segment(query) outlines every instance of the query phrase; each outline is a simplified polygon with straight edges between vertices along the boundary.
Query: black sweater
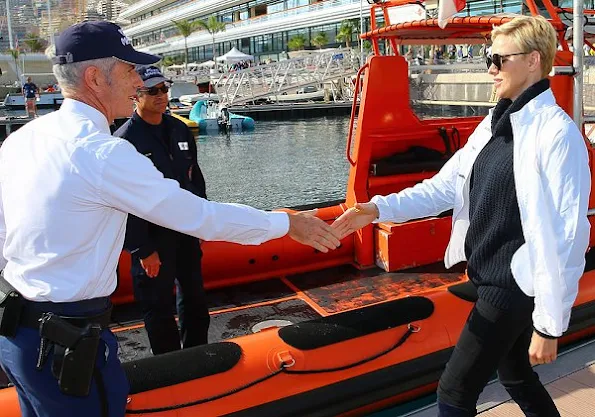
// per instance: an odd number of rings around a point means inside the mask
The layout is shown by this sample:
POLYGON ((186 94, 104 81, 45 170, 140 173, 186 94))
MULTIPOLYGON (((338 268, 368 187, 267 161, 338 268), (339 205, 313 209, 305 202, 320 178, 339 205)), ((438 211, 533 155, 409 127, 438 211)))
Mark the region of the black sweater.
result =
POLYGON ((531 302, 530 298, 524 295, 514 280, 511 269, 512 256, 525 241, 522 229, 513 171, 513 138, 510 114, 519 110, 531 100, 549 88, 549 80, 543 79, 526 90, 513 102, 508 99, 500 100, 493 112, 492 125, 492 137, 479 154, 473 166, 470 182, 470 223, 465 242, 465 251, 468 262, 468 276, 477 285, 479 297, 498 308, 507 309, 514 304, 531 302))

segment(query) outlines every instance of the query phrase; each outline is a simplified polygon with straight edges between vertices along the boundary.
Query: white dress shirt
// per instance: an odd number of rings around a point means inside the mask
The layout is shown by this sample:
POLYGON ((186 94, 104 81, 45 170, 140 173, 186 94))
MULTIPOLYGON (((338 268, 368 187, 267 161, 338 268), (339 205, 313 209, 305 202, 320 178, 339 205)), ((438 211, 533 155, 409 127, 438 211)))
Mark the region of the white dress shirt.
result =
POLYGON ((176 181, 164 178, 149 159, 139 153, 128 141, 111 136, 108 122, 103 114, 86 104, 66 98, 60 109, 30 122, 7 138, 0 149, 0 247, 3 251, 0 261, 0 269, 4 268, 4 277, 27 299, 39 301, 68 302, 110 295, 116 288, 116 266, 123 245, 127 212, 159 225, 206 240, 228 241, 244 244, 256 244, 285 235, 290 227, 287 213, 264 212, 247 206, 206 201, 180 188, 176 181))

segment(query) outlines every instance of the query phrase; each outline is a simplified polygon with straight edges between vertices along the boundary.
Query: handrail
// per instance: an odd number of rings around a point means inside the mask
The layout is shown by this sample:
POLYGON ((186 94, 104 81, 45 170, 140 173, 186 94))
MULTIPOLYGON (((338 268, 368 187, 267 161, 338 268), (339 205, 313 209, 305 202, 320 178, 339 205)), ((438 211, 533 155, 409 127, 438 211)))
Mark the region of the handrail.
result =
POLYGON ((353 166, 355 166, 355 161, 351 157, 351 147, 353 127, 354 123, 360 86, 360 81, 361 75, 370 64, 366 63, 359 69, 356 78, 354 93, 353 98, 349 129, 348 133, 348 137, 346 153, 349 163, 353 166))

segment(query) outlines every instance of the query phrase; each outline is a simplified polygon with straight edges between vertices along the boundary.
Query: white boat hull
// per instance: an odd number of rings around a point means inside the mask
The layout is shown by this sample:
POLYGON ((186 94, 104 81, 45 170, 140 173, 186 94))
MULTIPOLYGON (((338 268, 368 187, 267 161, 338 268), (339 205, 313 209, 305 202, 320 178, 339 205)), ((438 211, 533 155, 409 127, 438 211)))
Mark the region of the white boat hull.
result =
MULTIPOLYGON (((41 92, 36 102, 37 108, 49 108, 53 107, 57 109, 61 104, 64 99, 63 95, 59 92, 41 92)), ((5 98, 4 102, 4 106, 10 109, 25 109, 25 99, 23 95, 19 94, 9 93, 5 98)))

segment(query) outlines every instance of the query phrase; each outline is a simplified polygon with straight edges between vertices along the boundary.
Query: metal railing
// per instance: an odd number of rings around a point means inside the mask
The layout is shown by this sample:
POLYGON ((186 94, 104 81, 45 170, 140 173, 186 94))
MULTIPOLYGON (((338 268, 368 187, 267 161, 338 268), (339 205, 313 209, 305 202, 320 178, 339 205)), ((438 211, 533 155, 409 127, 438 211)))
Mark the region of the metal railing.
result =
POLYGON ((349 82, 340 82, 343 80, 356 74, 359 68, 359 53, 350 49, 333 49, 283 61, 230 72, 220 75, 215 84, 220 100, 229 105, 237 105, 252 102, 259 99, 279 100, 284 94, 298 93, 300 88, 311 86, 321 87, 326 83, 330 83, 329 95, 333 95, 335 99, 349 99, 353 92, 349 82))

